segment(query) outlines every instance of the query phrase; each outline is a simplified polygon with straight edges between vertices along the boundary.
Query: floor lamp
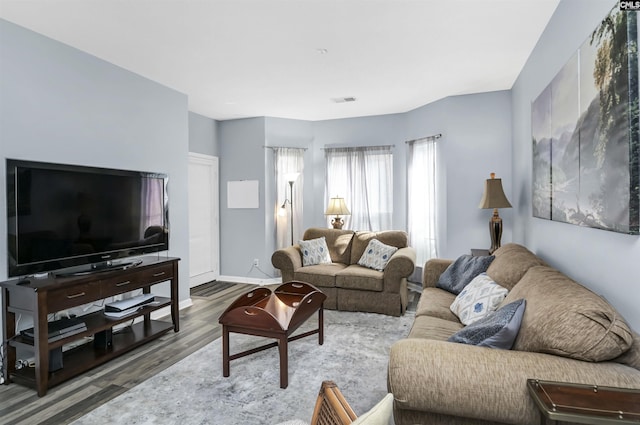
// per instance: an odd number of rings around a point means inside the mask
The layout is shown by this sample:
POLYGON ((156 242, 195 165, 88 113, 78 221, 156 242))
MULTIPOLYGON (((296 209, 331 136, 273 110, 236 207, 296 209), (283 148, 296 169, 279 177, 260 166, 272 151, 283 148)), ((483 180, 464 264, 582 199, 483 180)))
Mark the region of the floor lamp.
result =
POLYGON ((280 208, 284 213, 280 215, 286 215, 286 204, 289 203, 290 205, 290 221, 291 245, 294 245, 294 227, 293 220, 294 222, 293 199, 293 188, 294 184, 298 177, 300 173, 287 173, 284 178, 288 181, 290 188, 290 199, 285 199, 285 200, 280 208))

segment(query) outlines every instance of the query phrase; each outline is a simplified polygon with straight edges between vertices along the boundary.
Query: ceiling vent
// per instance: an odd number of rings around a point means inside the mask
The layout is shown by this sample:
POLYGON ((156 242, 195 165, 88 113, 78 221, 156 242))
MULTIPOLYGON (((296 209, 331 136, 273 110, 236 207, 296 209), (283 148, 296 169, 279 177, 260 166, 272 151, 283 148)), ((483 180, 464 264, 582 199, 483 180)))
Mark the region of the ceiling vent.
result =
POLYGON ((355 102, 357 98, 353 97, 341 97, 339 98, 332 98, 331 100, 335 103, 342 103, 355 102))

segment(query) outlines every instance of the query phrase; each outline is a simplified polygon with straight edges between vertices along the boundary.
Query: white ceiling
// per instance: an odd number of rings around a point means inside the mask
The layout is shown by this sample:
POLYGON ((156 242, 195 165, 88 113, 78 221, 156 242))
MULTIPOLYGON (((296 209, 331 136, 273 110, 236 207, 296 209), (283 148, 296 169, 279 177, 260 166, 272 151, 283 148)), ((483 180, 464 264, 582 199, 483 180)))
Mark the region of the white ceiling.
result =
POLYGON ((186 94, 189 98, 189 110, 219 120, 258 116, 316 120, 405 112, 447 96, 510 89, 560 0, 0 0, 0 17, 77 48, 186 94), (334 103, 332 98, 355 97, 356 102, 334 103))

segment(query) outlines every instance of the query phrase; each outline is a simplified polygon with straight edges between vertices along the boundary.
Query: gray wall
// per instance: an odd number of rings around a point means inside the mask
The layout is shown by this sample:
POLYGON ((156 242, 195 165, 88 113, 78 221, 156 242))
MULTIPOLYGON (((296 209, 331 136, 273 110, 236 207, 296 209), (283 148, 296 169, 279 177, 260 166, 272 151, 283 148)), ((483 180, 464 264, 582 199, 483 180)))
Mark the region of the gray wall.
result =
MULTIPOLYGON (((488 227, 491 211, 478 209, 485 180, 493 170, 502 178, 507 196, 511 198, 511 100, 509 91, 496 92, 447 98, 407 113, 313 122, 274 118, 260 118, 220 122, 221 218, 221 275, 268 278, 255 269, 249 274, 252 259, 259 258, 262 269, 270 276, 276 276, 270 262, 275 240, 274 220, 275 210, 282 201, 274 199, 273 153, 266 146, 307 147, 305 154, 303 230, 313 226, 326 227, 324 191, 325 173, 324 146, 349 146, 394 145, 394 228, 406 230, 406 174, 408 151, 406 140, 442 133, 444 137, 439 141, 441 170, 440 217, 441 257, 454 258, 474 248, 488 248, 490 244, 488 227), (231 210, 226 207, 226 181, 231 180, 245 180, 256 179, 260 181, 260 208, 256 210, 231 210)), ((511 241, 511 209, 502 209, 501 214, 505 222, 503 242, 511 241)))
POLYGON ((188 113, 189 150, 190 152, 213 156, 219 156, 218 127, 218 121, 192 112, 188 113))
POLYGON ((619 311, 636 331, 640 331, 640 289, 637 284, 640 273, 640 237, 532 218, 531 199, 532 150, 531 145, 531 103, 581 45, 617 2, 597 0, 563 0, 559 6, 512 89, 513 117, 513 151, 512 170, 514 181, 515 231, 514 239, 524 244, 541 256, 549 263, 596 292, 605 296, 619 311))
MULTIPOLYGON (((5 157, 50 162, 80 164, 102 167, 162 172, 169 174, 169 189, 171 234, 169 255, 180 257, 180 300, 189 299, 187 185, 188 125, 187 96, 89 55, 0 19, 0 138, 0 211, 6 211, 6 182, 5 157)), ((7 223, 4 214, 0 219, 0 280, 7 277, 7 223)))
MULTIPOLYGON (((495 172, 497 177, 502 179, 503 187, 507 198, 512 200, 511 151, 511 103, 509 90, 477 94, 450 97, 407 113, 407 138, 412 139, 442 133, 442 137, 438 142, 439 188, 443 190, 438 195, 439 256, 445 258, 456 258, 463 254, 469 254, 471 248, 488 249, 491 244, 488 223, 494 211, 478 209, 483 192, 485 179, 490 178, 490 172, 495 172)), ((512 241, 513 216, 512 209, 500 209, 499 213, 503 220, 502 244, 512 241)))
POLYGON ((267 277, 254 270, 250 273, 253 258, 258 259, 262 265, 270 265, 270 259, 273 243, 267 237, 267 228, 266 223, 273 215, 273 206, 266 204, 265 184, 266 180, 265 151, 265 118, 242 119, 219 122, 220 152, 219 180, 220 184, 220 270, 221 275, 261 278, 267 277), (259 209, 229 209, 227 201, 227 186, 229 181, 240 181, 243 180, 257 180, 259 184, 259 209))

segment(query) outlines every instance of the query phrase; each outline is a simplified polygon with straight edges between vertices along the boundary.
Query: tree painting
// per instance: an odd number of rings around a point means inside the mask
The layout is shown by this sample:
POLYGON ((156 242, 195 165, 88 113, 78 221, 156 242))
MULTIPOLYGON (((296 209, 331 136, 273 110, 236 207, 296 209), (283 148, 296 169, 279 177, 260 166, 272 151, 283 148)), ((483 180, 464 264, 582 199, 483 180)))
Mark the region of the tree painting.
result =
POLYGON ((600 24, 532 104, 533 177, 532 182, 532 204, 534 216, 557 221, 638 235, 640 214, 638 116, 638 96, 637 12, 620 11, 616 7, 600 24))

